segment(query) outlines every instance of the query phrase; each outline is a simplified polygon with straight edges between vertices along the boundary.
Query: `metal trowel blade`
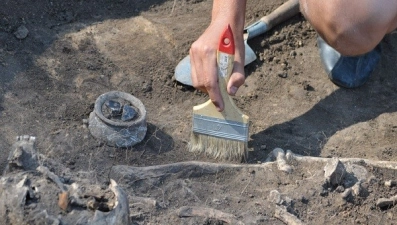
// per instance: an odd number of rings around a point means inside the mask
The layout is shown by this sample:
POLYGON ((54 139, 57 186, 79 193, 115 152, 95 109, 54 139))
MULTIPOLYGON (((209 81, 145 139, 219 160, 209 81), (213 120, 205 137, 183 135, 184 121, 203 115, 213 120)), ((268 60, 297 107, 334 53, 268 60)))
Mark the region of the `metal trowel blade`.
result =
MULTIPOLYGON (((186 85, 192 86, 191 73, 190 57, 189 55, 179 62, 175 69, 175 79, 179 82, 186 85)), ((245 66, 251 63, 257 59, 256 55, 252 49, 248 44, 247 41, 244 41, 245 47, 245 66)))

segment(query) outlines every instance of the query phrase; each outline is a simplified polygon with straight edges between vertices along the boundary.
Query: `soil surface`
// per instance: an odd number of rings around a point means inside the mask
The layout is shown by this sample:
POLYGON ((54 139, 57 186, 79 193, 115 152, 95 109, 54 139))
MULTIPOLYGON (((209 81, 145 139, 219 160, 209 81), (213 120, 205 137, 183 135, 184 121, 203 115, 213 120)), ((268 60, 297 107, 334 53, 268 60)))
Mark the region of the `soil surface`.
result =
MULTIPOLYGON (((192 107, 207 100, 208 96, 174 80, 174 68, 187 55, 190 46, 205 29, 210 21, 212 1, 202 0, 120 0, 54 1, 3 0, 0 15, 0 172, 5 168, 9 150, 18 135, 36 136, 36 147, 39 153, 57 161, 74 171, 94 171, 97 184, 106 184, 112 167, 119 165, 140 167, 190 161, 216 162, 216 160, 188 152, 187 147, 191 133, 192 107), (148 130, 143 142, 128 149, 111 147, 94 138, 83 121, 89 117, 96 99, 103 93, 116 90, 129 93, 142 101, 147 111, 148 130)), ((316 44, 317 33, 302 15, 297 15, 263 35, 250 40, 249 44, 257 54, 258 59, 246 67, 246 83, 239 90, 235 98, 238 107, 250 117, 249 157, 243 164, 255 165, 264 162, 272 150, 278 147, 304 156, 354 158, 389 161, 397 161, 397 81, 396 76, 397 46, 397 32, 386 36, 381 44, 382 58, 368 82, 358 89, 342 89, 330 82, 323 69, 316 44)), ((180 182, 171 187, 183 187, 184 192, 175 192, 151 194, 144 186, 135 187, 126 184, 127 190, 136 190, 135 194, 148 192, 146 197, 161 198, 168 197, 166 207, 178 208, 195 201, 195 205, 209 206, 239 216, 254 212, 258 215, 246 224, 284 224, 272 216, 267 206, 260 203, 274 189, 296 194, 290 198, 298 199, 289 211, 308 224, 394 224, 396 208, 380 209, 374 206, 377 197, 389 197, 396 194, 397 188, 388 189, 375 182, 369 189, 371 193, 357 200, 337 202, 333 194, 325 195, 318 190, 312 191, 306 186, 297 187, 295 180, 301 175, 301 182, 308 182, 310 176, 304 166, 284 179, 280 174, 268 175, 265 169, 254 172, 248 169, 200 176, 193 173, 194 182, 189 183, 190 178, 170 177, 160 182, 180 182), (175 196, 185 196, 174 205, 175 196), (194 185, 194 196, 189 190, 194 185)), ((221 222, 204 219, 191 221, 176 217, 164 221, 164 207, 152 213, 146 212, 135 218, 138 224, 222 224, 221 222)), ((250 0, 247 5, 246 24, 249 25, 282 4, 281 0, 250 0)), ((386 179, 397 179, 395 172, 368 168, 381 183, 386 179)), ((167 192, 167 183, 161 183, 162 190, 167 192)))

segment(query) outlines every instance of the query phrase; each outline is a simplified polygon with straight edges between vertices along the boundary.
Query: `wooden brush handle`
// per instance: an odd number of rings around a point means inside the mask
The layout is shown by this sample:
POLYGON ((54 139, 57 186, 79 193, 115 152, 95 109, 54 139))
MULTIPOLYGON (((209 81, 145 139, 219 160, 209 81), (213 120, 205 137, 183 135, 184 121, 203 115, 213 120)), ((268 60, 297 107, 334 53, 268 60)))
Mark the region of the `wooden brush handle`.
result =
POLYGON ((240 121, 243 114, 236 106, 233 99, 227 92, 227 83, 228 83, 233 70, 234 62, 234 56, 235 50, 234 39, 232 31, 229 25, 228 26, 221 37, 219 43, 217 58, 218 74, 218 82, 220 91, 224 104, 224 114, 229 118, 239 118, 238 121, 240 121))
POLYGON ((234 105, 234 102, 230 95, 227 92, 227 83, 229 82, 231 74, 232 74, 234 62, 234 56, 224 52, 218 50, 217 58, 218 74, 218 83, 221 95, 225 105, 225 109, 226 111, 230 104, 234 105))

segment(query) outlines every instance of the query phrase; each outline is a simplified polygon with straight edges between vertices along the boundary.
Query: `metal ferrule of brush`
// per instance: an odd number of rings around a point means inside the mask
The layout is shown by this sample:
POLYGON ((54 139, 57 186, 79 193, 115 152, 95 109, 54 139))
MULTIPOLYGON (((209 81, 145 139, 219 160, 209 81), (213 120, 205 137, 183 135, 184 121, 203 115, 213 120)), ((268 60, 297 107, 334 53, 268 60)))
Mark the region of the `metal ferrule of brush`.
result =
POLYGON ((238 141, 247 142, 248 132, 249 132, 248 128, 249 128, 248 124, 241 123, 239 122, 231 121, 198 115, 193 115, 193 132, 206 135, 238 141))

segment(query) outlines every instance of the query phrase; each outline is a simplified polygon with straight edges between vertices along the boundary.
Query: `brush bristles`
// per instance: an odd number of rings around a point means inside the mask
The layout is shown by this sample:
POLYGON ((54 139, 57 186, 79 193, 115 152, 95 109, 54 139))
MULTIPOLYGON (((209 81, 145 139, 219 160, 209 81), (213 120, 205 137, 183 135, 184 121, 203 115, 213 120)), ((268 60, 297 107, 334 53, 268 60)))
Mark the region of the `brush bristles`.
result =
POLYGON ((246 158, 247 150, 247 142, 244 142, 215 137, 196 133, 192 132, 191 136, 191 140, 188 146, 190 152, 203 153, 207 155, 216 159, 234 161, 241 161, 246 158))

